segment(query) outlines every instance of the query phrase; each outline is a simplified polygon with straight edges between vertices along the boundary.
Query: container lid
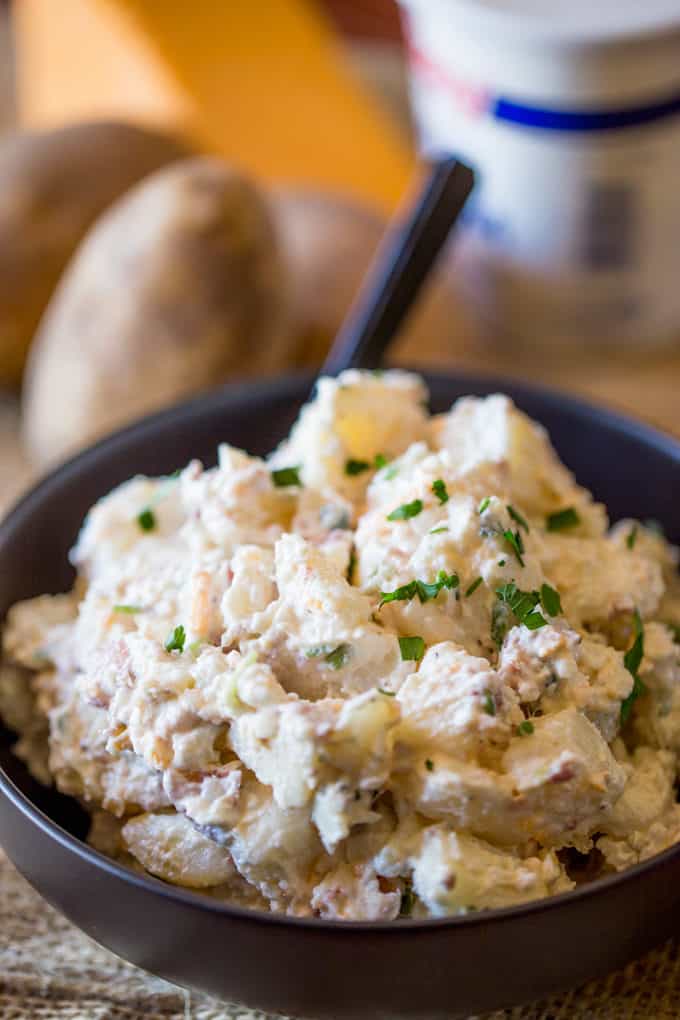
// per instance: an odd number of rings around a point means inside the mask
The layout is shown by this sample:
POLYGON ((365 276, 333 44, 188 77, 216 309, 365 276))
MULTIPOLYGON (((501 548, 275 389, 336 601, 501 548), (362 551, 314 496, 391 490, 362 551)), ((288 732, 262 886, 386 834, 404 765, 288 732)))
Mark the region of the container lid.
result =
MULTIPOLYGON (((445 9, 448 15, 464 18, 468 25, 514 37, 578 44, 605 44, 611 42, 637 41, 646 38, 680 32, 680 0, 440 0, 439 9, 445 9)), ((402 0, 404 8, 434 5, 433 0, 402 0)))

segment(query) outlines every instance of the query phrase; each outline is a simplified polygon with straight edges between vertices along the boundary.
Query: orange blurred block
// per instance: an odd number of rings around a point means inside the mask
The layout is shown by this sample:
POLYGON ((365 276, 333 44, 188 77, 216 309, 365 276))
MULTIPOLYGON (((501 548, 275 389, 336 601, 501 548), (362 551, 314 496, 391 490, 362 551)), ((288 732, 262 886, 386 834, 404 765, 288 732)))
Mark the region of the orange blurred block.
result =
POLYGON ((342 46, 314 4, 305 0, 252 0, 16 0, 13 13, 18 60, 18 89, 20 120, 27 127, 51 127, 86 118, 120 117, 186 132, 207 150, 219 153, 267 181, 314 185, 348 193, 389 210, 403 194, 414 159, 409 145, 388 114, 354 77, 343 58, 342 46))

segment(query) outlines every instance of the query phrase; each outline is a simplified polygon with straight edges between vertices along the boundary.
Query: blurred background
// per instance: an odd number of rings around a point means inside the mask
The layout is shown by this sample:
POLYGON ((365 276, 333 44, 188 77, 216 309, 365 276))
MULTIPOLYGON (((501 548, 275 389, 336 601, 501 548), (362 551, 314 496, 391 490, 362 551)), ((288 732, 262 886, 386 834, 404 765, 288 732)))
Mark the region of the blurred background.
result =
POLYGON ((416 180, 419 164, 435 151, 453 151, 472 164, 479 175, 473 203, 394 351, 398 363, 480 370, 539 380, 620 406, 671 430, 680 431, 680 8, 676 0, 654 0, 643 9, 627 0, 536 5, 527 0, 325 0, 272 0, 261 4, 215 3, 211 0, 0 0, 0 506, 6 507, 32 478, 79 447, 130 419, 226 380, 319 365, 344 316, 386 226, 416 180))

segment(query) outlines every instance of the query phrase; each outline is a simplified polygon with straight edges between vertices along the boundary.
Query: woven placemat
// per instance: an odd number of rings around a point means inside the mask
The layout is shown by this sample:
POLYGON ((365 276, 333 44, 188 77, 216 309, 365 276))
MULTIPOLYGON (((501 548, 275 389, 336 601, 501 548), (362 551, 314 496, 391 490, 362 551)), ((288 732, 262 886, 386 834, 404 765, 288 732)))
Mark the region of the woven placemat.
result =
MULTIPOLYGON (((222 1005, 204 996, 186 992, 125 963, 98 946, 50 907, 22 878, 0 850, 0 1020, 150 1020, 266 1020, 265 1015, 231 1005, 222 1005)), ((549 1001, 494 1013, 474 1020, 676 1020, 680 1015, 680 951, 677 943, 671 942, 621 971, 549 1001)))

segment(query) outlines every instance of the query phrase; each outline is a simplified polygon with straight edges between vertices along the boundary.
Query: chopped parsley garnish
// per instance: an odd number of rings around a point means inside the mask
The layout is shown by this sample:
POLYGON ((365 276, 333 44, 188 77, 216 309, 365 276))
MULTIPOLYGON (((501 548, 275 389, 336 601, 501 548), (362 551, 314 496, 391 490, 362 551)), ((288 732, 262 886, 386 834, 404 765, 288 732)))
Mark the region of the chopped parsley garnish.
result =
POLYGON ((177 651, 183 653, 186 637, 185 629, 183 625, 177 625, 174 629, 165 642, 165 650, 168 652, 177 651))
POLYGON ((523 722, 519 724, 517 728, 517 732, 519 736, 526 736, 530 735, 534 733, 534 726, 532 722, 528 720, 524 720, 523 722))
POLYGON ((333 650, 333 646, 325 644, 327 645, 324 645, 313 646, 307 649, 304 654, 308 658, 316 658, 322 656, 324 656, 333 650))
POLYGON ((381 598, 379 608, 384 604, 394 601, 410 601, 418 594, 417 581, 414 580, 404 585, 399 587, 391 592, 380 591, 381 598))
POLYGON ((113 606, 113 611, 117 613, 128 614, 135 614, 143 611, 143 607, 137 605, 125 604, 117 604, 113 606))
POLYGON ((276 487, 303 486, 299 474, 301 466, 292 466, 278 469, 274 469, 271 473, 272 481, 276 487))
POLYGON ((398 638, 402 661, 419 661, 423 657, 425 649, 425 643, 422 637, 418 636, 411 636, 407 637, 400 637, 398 638))
POLYGON ((157 523, 155 515, 151 507, 146 507, 137 515, 137 523, 142 530, 147 532, 155 529, 157 523))
POLYGON ((417 596, 420 602, 424 603, 436 597, 443 588, 450 590, 459 586, 459 576, 455 573, 448 575, 442 569, 434 582, 430 583, 415 579, 391 592, 380 592, 381 599, 379 607, 393 601, 409 601, 417 596))
POLYGON ((529 526, 524 517, 511 505, 507 505, 506 509, 512 520, 513 520, 528 533, 529 531, 529 526))
POLYGON ((447 575, 444 570, 440 570, 435 581, 429 584, 418 580, 416 581, 417 593, 420 601, 424 603, 432 599, 436 598, 442 589, 453 590, 459 586, 459 577, 455 572, 447 575))
POLYGON ((399 913, 401 917, 407 917, 411 915, 415 902, 415 896, 409 884, 403 890, 401 896, 400 910, 399 913))
MULTIPOLYGON (((479 532, 482 537, 489 538, 498 536, 502 538, 521 566, 524 566, 523 554, 525 550, 523 540, 519 530, 514 531, 510 528, 504 529, 502 525, 492 518, 486 520, 481 524, 479 532)), ((480 515, 488 508, 491 498, 487 497, 479 506, 480 515)), ((508 511, 512 519, 517 520, 520 516, 512 508, 508 506, 508 511)), ((528 527, 522 517, 522 527, 528 527)))
POLYGON ((356 476, 370 469, 371 465, 367 460, 348 459, 345 464, 345 474, 349 476, 356 476))
POLYGON ((570 507, 552 513, 546 516, 546 527, 549 532, 553 532, 565 530, 572 528, 580 524, 580 518, 574 507, 570 507))
POLYGON ((631 530, 627 536, 626 541, 627 549, 632 550, 635 544, 637 538, 638 530, 637 525, 634 525, 631 530))
POLYGON ((496 602, 492 608, 491 623, 491 634, 492 640, 496 646, 500 649, 511 623, 511 612, 507 604, 503 602, 496 602))
POLYGON ((547 614, 553 617, 557 616, 562 612, 561 601, 559 593, 549 585, 544 582, 541 587, 540 596, 541 605, 547 614))
POLYGON ((351 646, 343 643, 338 646, 324 656, 324 661, 330 665, 333 670, 341 670, 347 663, 351 655, 351 646))
POLYGON ((398 474, 399 469, 398 469, 397 465, 393 465, 387 468, 384 475, 384 479, 389 481, 394 479, 398 474))
POLYGON ((496 716, 496 704, 493 696, 490 691, 484 691, 483 706, 485 713, 491 716, 496 716))
POLYGON ((537 611, 536 608, 541 598, 539 591, 525 592, 517 588, 514 582, 509 582, 495 591, 499 600, 508 606, 519 622, 531 630, 535 630, 545 626, 547 622, 541 613, 537 611))
POLYGON ((381 469, 385 467, 388 463, 388 459, 383 453, 377 453, 374 459, 374 465, 376 469, 381 469))
POLYGON ((428 771, 432 772, 434 769, 434 764, 432 760, 428 758, 428 759, 425 760, 425 766, 428 771))
POLYGON ((449 496, 445 482, 441 479, 437 479, 432 484, 432 491, 439 501, 440 504, 444 504, 449 501, 449 496))
POLYGON ((423 509, 423 504, 420 499, 416 499, 409 503, 403 504, 387 515, 387 519, 391 521, 407 520, 420 514, 423 509))
POLYGON ((633 620, 635 637, 633 643, 624 656, 624 665, 634 679, 633 687, 630 693, 621 703, 621 723, 625 724, 630 716, 635 701, 646 691, 646 687, 639 676, 638 671, 644 655, 644 631, 639 611, 635 609, 633 620))
POLYGON ((430 530, 432 531, 428 532, 433 535, 448 532, 449 529, 448 526, 441 526, 430 530))
POLYGON ((518 530, 513 532, 511 529, 507 529, 502 532, 503 538, 519 562, 520 566, 524 566, 523 554, 524 552, 524 547, 521 534, 518 530))
POLYGON ((378 691, 383 695, 389 697, 394 697, 396 696, 396 692, 387 690, 383 688, 379 687, 378 686, 378 691))
POLYGON ((501 559, 498 561, 498 565, 502 567, 505 566, 506 562, 506 560, 505 559, 501 559))
POLYGON ((478 576, 470 585, 465 592, 465 598, 470 597, 477 589, 481 585, 483 581, 482 577, 478 576))

